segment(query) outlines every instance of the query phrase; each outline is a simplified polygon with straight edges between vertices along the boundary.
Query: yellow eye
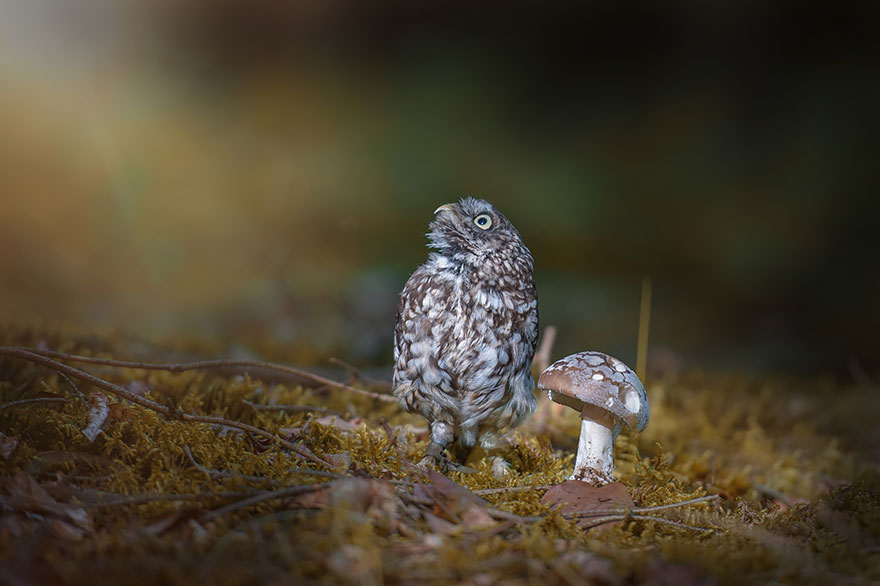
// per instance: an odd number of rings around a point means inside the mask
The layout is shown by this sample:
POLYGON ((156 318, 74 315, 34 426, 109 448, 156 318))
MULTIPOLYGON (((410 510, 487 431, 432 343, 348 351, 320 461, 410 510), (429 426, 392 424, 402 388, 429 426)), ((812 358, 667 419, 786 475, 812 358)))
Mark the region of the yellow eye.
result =
POLYGON ((474 223, 480 228, 484 230, 488 230, 492 225, 492 220, 490 215, 486 214, 480 214, 474 219, 474 223))

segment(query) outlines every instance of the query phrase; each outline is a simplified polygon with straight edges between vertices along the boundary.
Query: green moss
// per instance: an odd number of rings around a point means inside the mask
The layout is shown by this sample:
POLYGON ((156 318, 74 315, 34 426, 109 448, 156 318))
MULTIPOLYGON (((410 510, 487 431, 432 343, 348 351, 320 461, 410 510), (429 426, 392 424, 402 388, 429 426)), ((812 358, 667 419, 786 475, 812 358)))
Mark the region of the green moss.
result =
MULTIPOLYGON (((542 490, 497 492, 483 496, 490 506, 521 516, 543 516, 539 522, 485 526, 449 523, 441 506, 430 511, 442 520, 430 523, 423 508, 395 495, 406 486, 347 480, 311 495, 266 501, 212 518, 206 512, 232 502, 224 493, 246 493, 332 480, 307 472, 314 468, 271 443, 223 426, 168 420, 151 411, 111 399, 111 415, 94 443, 81 434, 90 417, 85 386, 76 394, 62 377, 24 362, 1 359, 0 404, 45 392, 71 399, 66 403, 27 404, 0 410, 0 431, 19 442, 7 459, 0 459, 5 507, 0 563, 5 572, 42 581, 156 583, 326 582, 455 583, 466 579, 520 583, 609 582, 645 582, 657 573, 686 572, 725 584, 780 582, 805 584, 862 583, 880 579, 880 486, 870 439, 863 442, 844 425, 843 416, 867 427, 870 414, 859 412, 866 390, 819 382, 693 374, 648 383, 653 420, 639 437, 620 436, 616 446, 617 473, 639 506, 654 506, 718 492, 726 497, 719 506, 664 511, 659 516, 715 531, 701 532, 636 519, 586 532, 541 503, 542 490), (85 508, 92 526, 76 538, 52 516, 25 514, 10 479, 28 473, 62 503, 85 504, 100 494, 209 494, 197 500, 151 502, 137 505, 85 508), (831 409, 819 398, 836 396, 831 409)), ((428 446, 424 421, 389 404, 339 390, 311 389, 247 376, 91 368, 114 382, 148 381, 151 399, 178 409, 236 419, 283 435, 346 467, 349 477, 425 482, 412 467, 428 446), (311 405, 345 414, 341 424, 322 413, 259 411, 244 402, 311 405)), ((450 479, 473 490, 559 483, 571 472, 578 415, 542 404, 539 413, 514 435, 501 453, 511 465, 510 475, 496 479, 486 459, 471 460, 472 473, 449 472, 450 479)), ((49 344, 73 352, 125 357, 125 344, 112 338, 79 337, 48 334, 49 344)), ((8 329, 0 331, 0 342, 34 345, 47 334, 8 329)))

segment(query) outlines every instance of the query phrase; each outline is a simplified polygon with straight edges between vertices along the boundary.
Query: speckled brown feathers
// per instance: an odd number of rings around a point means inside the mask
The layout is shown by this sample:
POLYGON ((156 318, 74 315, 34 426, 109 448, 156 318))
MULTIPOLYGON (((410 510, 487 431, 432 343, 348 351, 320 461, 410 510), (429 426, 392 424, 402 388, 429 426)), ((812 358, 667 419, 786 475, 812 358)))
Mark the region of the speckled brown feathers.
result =
POLYGON ((538 333, 537 295, 533 277, 533 258, 513 225, 489 203, 473 197, 439 207, 429 233, 430 246, 436 250, 409 278, 401 295, 395 330, 394 394, 408 411, 420 413, 430 421, 432 446, 428 453, 436 455, 456 437, 466 446, 474 445, 478 438, 484 446, 491 446, 498 435, 518 426, 536 407, 530 370, 538 333))

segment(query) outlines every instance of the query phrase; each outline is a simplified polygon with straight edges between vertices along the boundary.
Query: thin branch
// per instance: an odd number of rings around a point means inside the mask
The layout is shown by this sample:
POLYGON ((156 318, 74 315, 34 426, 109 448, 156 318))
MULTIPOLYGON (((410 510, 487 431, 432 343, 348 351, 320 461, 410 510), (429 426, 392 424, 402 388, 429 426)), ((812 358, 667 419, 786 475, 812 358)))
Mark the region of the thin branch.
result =
POLYGON ((287 404, 263 404, 255 403, 244 399, 244 403, 257 411, 284 411, 307 412, 313 412, 341 416, 346 415, 341 412, 319 407, 305 405, 287 404))
POLYGON ((218 499, 241 498, 253 493, 235 492, 229 492, 215 493, 205 492, 203 493, 175 494, 156 494, 150 493, 130 495, 119 495, 106 493, 101 496, 108 496, 117 497, 105 500, 87 501, 77 505, 87 508, 113 507, 127 505, 140 505, 155 502, 207 501, 213 499, 218 499))
POLYGON ((348 478, 348 476, 334 472, 315 470, 304 468, 292 467, 287 470, 292 473, 337 479, 348 478))
POLYGON ((539 372, 543 372, 547 368, 551 361, 552 349, 556 339, 557 327, 550 325, 545 328, 541 340, 540 345, 534 357, 533 362, 539 372))
POLYGON ((526 485, 524 486, 518 486, 484 489, 472 490, 473 493, 480 496, 491 495, 501 493, 515 493, 536 490, 547 490, 553 487, 555 485, 526 485))
POLYGON ((198 415, 181 411, 132 393, 120 386, 102 379, 87 372, 56 361, 48 357, 23 348, 0 346, 0 355, 11 356, 39 364, 69 375, 79 380, 86 382, 142 407, 153 410, 171 419, 227 426, 272 440, 289 449, 304 459, 328 468, 334 468, 330 463, 317 456, 305 447, 297 445, 261 428, 222 417, 198 415))
POLYGON ((714 528, 695 526, 655 516, 632 514, 633 515, 621 514, 618 515, 610 515, 593 519, 588 523, 579 523, 579 526, 586 529, 593 528, 605 524, 630 520, 651 521, 675 527, 681 529, 715 533, 717 532, 714 528))
POLYGON ((84 397, 84 395, 77 386, 71 378, 62 372, 57 372, 67 383, 71 387, 75 394, 80 395, 78 396, 84 397))
POLYGON ((761 494, 768 497, 779 501, 789 508, 795 506, 795 501, 790 497, 782 492, 762 484, 754 484, 754 489, 761 494))
POLYGON ((71 402, 70 399, 59 397, 38 397, 36 398, 22 399, 9 402, 0 405, 0 410, 7 408, 26 404, 46 402, 71 402))
POLYGON ((257 476, 240 474, 222 470, 210 469, 204 467, 196 461, 190 449, 189 445, 184 445, 184 452, 192 464, 200 471, 208 475, 213 479, 230 478, 240 478, 248 481, 270 483, 276 485, 280 484, 278 480, 263 476, 257 476))
POLYGON ((715 501, 716 502, 720 499, 720 495, 709 495, 707 496, 699 497, 669 504, 645 507, 636 507, 631 510, 635 513, 639 513, 650 512, 674 508, 715 501))
POLYGON ((256 504, 269 500, 288 497, 317 491, 329 487, 333 482, 308 485, 296 485, 272 491, 267 491, 235 502, 228 505, 212 511, 208 513, 206 519, 212 519, 230 512, 256 504))
POLYGON ((37 379, 34 375, 14 389, 12 393, 14 395, 18 395, 22 393, 37 379))
MULTIPOLYGON (((481 507, 489 515, 498 520, 511 521, 518 523, 526 523, 537 522, 543 518, 539 516, 521 516, 491 507, 481 507)), ((410 503, 427 506, 433 506, 438 503, 433 499, 426 497, 420 497, 404 492, 396 492, 396 494, 404 500, 410 503)))
POLYGON ((260 368, 284 373, 325 385, 388 402, 397 402, 395 398, 389 394, 376 393, 353 387, 309 372, 285 365, 255 360, 238 360, 228 359, 195 361, 183 363, 151 363, 99 358, 75 355, 48 350, 37 350, 29 348, 17 348, 31 353, 63 360, 109 366, 150 370, 162 370, 172 372, 183 372, 191 370, 200 370, 227 367, 228 368, 260 368))
POLYGON ((661 505, 645 507, 614 508, 567 513, 562 516, 568 518, 580 518, 599 517, 607 515, 617 516, 622 515, 632 514, 633 516, 651 512, 710 502, 719 499, 718 495, 708 495, 710 496, 699 497, 678 502, 661 505))
POLYGON ((329 357, 330 362, 339 366, 349 372, 350 376, 353 380, 361 380, 369 384, 383 387, 390 390, 392 385, 389 381, 379 380, 363 376, 356 367, 335 357, 329 357))

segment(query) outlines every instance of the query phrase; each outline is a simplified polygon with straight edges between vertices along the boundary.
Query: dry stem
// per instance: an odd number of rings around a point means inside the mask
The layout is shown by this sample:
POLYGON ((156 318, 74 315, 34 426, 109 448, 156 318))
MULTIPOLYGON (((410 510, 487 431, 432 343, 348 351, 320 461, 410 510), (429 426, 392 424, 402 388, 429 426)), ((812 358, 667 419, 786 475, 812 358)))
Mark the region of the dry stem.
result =
POLYGON ((206 360, 181 363, 151 363, 99 358, 75 355, 48 350, 39 350, 28 348, 18 348, 39 355, 64 360, 109 366, 150 370, 162 370, 170 372, 181 372, 217 368, 260 368, 280 372, 291 375, 324 385, 341 389, 387 402, 396 402, 395 398, 389 394, 376 393, 353 387, 303 370, 280 364, 254 360, 234 360, 230 359, 206 360))
MULTIPOLYGON (((333 467, 330 463, 317 456, 305 447, 297 445, 261 428, 222 417, 200 415, 184 412, 134 394, 119 386, 86 372, 62 363, 29 349, 16 347, 0 346, 0 354, 14 357, 36 363, 93 385, 121 398, 161 414, 171 419, 220 425, 242 430, 277 442, 302 458, 327 468, 333 467)), ((60 354, 63 358, 68 355, 46 351, 52 355, 60 354)))

